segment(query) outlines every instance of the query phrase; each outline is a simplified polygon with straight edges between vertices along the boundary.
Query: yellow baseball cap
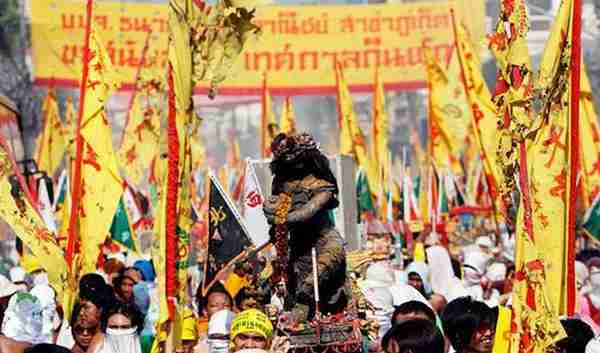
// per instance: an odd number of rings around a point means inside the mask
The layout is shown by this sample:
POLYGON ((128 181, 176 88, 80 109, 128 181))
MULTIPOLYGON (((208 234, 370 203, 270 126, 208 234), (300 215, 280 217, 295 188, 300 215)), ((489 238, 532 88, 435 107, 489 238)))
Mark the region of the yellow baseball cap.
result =
POLYGON ((243 333, 253 333, 258 334, 267 339, 271 338, 273 331, 273 326, 267 315, 260 311, 255 309, 249 309, 238 314, 233 321, 232 324, 230 336, 231 340, 235 339, 236 336, 243 333))

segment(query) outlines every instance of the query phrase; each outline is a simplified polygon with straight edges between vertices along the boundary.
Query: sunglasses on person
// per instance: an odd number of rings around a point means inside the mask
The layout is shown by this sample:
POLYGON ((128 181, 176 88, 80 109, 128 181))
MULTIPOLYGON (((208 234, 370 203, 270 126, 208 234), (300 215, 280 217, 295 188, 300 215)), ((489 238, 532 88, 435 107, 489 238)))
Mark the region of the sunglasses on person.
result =
POLYGON ((74 333, 79 335, 84 334, 90 334, 92 335, 96 333, 98 329, 98 326, 87 327, 79 326, 75 326, 73 329, 74 333))

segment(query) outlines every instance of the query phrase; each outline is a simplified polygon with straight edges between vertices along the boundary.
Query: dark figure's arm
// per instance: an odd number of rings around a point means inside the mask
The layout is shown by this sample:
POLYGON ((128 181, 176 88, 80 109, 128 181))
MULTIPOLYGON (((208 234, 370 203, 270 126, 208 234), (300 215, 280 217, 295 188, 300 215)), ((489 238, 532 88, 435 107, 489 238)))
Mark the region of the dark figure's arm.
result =
POLYGON ((297 210, 290 212, 287 217, 287 223, 293 223, 304 222, 315 216, 316 213, 324 208, 329 202, 333 196, 332 192, 327 191, 323 191, 316 194, 310 199, 310 201, 297 210))

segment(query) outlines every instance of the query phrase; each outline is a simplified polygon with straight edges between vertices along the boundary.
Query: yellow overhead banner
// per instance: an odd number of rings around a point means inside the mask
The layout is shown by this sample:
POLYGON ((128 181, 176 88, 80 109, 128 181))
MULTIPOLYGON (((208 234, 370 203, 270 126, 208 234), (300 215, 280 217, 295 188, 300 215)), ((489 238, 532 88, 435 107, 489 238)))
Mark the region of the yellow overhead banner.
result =
MULTIPOLYGON (((255 23, 262 28, 262 34, 256 42, 250 43, 233 68, 233 74, 221 86, 219 94, 259 94, 262 88, 262 73, 268 71, 270 90, 276 94, 297 94, 333 92, 335 88, 334 63, 339 60, 345 69, 345 76, 352 90, 371 90, 374 69, 378 65, 387 89, 413 89, 425 87, 425 71, 423 65, 423 45, 430 47, 442 63, 449 63, 454 52, 449 3, 421 3, 372 5, 283 6, 265 6, 258 9, 255 23)), ((100 37, 107 49, 124 87, 132 88, 140 63, 155 71, 157 77, 163 77, 167 60, 167 4, 111 2, 102 1, 94 4, 94 20, 100 37), (143 61, 141 56, 146 43, 149 48, 143 61)), ((80 71, 85 21, 85 3, 79 0, 37 0, 31 2, 31 12, 34 74, 38 83, 77 86, 80 71)), ((483 0, 466 0, 469 4, 468 24, 475 38, 483 41, 484 29, 483 0)), ((455 6, 459 14, 465 8, 459 0, 455 6)))

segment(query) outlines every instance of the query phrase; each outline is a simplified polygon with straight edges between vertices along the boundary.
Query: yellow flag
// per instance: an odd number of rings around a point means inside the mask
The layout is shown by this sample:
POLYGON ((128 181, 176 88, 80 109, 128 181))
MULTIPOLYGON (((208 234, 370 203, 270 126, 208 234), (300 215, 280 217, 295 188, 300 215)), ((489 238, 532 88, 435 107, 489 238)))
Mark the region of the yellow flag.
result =
POLYGON ((60 118, 58 105, 54 89, 50 89, 42 105, 43 119, 43 128, 37 142, 36 155, 36 161, 39 169, 47 172, 51 177, 56 172, 62 161, 66 148, 66 132, 60 118))
POLYGON ((340 126, 340 145, 339 154, 353 155, 358 165, 366 171, 369 188, 371 193, 377 196, 381 194, 382 190, 378 182, 381 178, 373 163, 370 162, 364 135, 358 123, 353 107, 353 102, 343 74, 342 66, 337 62, 336 69, 337 94, 338 104, 338 111, 340 126))
MULTIPOLYGON (((74 106, 72 98, 69 95, 66 100, 65 111, 65 120, 64 124, 66 133, 65 135, 66 149, 67 158, 71 161, 75 158, 75 137, 76 131, 77 113, 74 106)), ((70 165, 70 161, 68 164, 70 165)))
POLYGON ((376 69, 374 87, 374 91, 372 113, 371 137, 372 141, 371 145, 373 158, 373 162, 375 163, 377 170, 387 169, 388 162, 389 149, 388 145, 389 141, 389 126, 388 117, 386 113, 384 87, 378 69, 376 69))
POLYGON ((50 283, 57 292, 57 296, 61 298, 67 274, 67 266, 63 252, 57 242, 53 233, 48 230, 41 216, 33 206, 28 194, 23 190, 27 190, 25 184, 4 140, 0 136, 0 218, 8 224, 15 233, 31 251, 42 267, 47 271, 50 283))
POLYGON ((181 336, 181 323, 177 318, 177 314, 187 303, 186 289, 187 279, 186 263, 189 250, 189 234, 191 227, 191 182, 192 153, 189 135, 191 131, 197 131, 198 120, 193 113, 192 91, 194 84, 193 47, 191 24, 201 20, 201 13, 192 0, 170 0, 169 22, 170 36, 168 54, 169 61, 168 65, 169 107, 166 129, 161 129, 163 139, 159 140, 161 151, 164 147, 163 140, 168 145, 168 160, 156 158, 156 170, 166 171, 155 176, 160 187, 158 191, 159 202, 155 224, 155 232, 159 239, 153 247, 152 255, 157 271, 160 315, 158 321, 157 342, 167 338, 166 331, 172 337, 166 342, 173 350, 179 347, 181 336))
POLYGON ((262 158, 268 158, 271 154, 270 147, 273 139, 279 131, 276 121, 275 114, 272 107, 272 99, 267 84, 267 78, 265 74, 263 82, 262 102, 261 123, 261 154, 262 158))
POLYGON ((509 308, 499 305, 498 308, 498 317, 497 319, 492 353, 509 353, 510 345, 511 321, 511 311, 509 308))
POLYGON ((569 153, 570 149, 571 91, 571 70, 565 70, 564 65, 569 65, 571 60, 572 16, 573 0, 565 0, 561 4, 541 60, 538 87, 543 91, 544 105, 541 117, 537 118, 542 124, 528 153, 530 183, 532 192, 532 212, 533 228, 536 239, 544 239, 536 242, 538 252, 544 256, 544 264, 546 269, 549 298, 553 312, 561 316, 568 312, 568 306, 574 304, 574 293, 569 288, 574 282, 570 283, 568 275, 569 239, 569 210, 571 206, 569 197, 571 188, 576 186, 570 184, 570 164, 569 153))
POLYGON ((452 171, 453 174, 458 175, 463 174, 462 167, 459 160, 458 152, 455 146, 456 139, 452 134, 448 126, 452 124, 450 112, 455 104, 457 98, 453 95, 456 88, 451 85, 447 74, 432 54, 431 50, 425 49, 425 57, 429 94, 429 117, 430 139, 430 151, 432 160, 436 168, 441 171, 452 171))
MULTIPOLYGON (((234 170, 239 170, 241 168, 242 162, 239 142, 236 134, 234 133, 229 134, 228 142, 227 159, 227 163, 230 168, 234 170)), ((227 184, 229 179, 226 179, 227 184)), ((226 184, 221 184, 224 185, 226 184)))
POLYGON ((483 169, 488 185, 490 195, 494 201, 495 208, 500 212, 503 212, 503 207, 498 190, 498 186, 501 180, 501 176, 496 165, 497 124, 496 117, 496 109, 492 101, 492 98, 484 80, 480 67, 478 56, 471 43, 467 30, 463 24, 458 24, 455 18, 453 22, 457 47, 457 54, 460 61, 468 102, 471 108, 471 119, 473 126, 473 130, 476 141, 480 149, 480 153, 483 164, 483 169))
POLYGON ((291 97, 286 97, 283 104, 280 121, 280 132, 287 134, 294 134, 296 131, 296 119, 292 103, 291 97))
POLYGON ((193 131, 190 135, 191 142, 192 164, 192 170, 197 171, 204 167, 206 163, 206 150, 203 139, 199 131, 193 131))
POLYGON ((80 131, 83 147, 82 151, 81 174, 82 191, 79 212, 79 234, 81 246, 81 273, 96 272, 97 257, 100 253, 101 247, 107 236, 123 190, 123 183, 119 173, 117 162, 112 143, 112 132, 105 111, 105 104, 109 96, 118 86, 109 56, 93 29, 90 35, 90 51, 89 72, 86 85, 85 96, 85 102, 80 131))
POLYGON ((161 110, 157 107, 151 104, 151 92, 147 88, 142 92, 133 92, 134 95, 131 108, 128 113, 127 123, 123 133, 120 147, 118 153, 120 164, 125 169, 125 174, 134 184, 139 185, 146 171, 152 160, 157 153, 159 143, 161 110))
POLYGON ((544 173, 538 162, 545 159, 538 149, 540 141, 531 141, 530 134, 534 129, 533 90, 533 77, 526 43, 528 27, 525 4, 519 0, 501 6, 501 15, 494 33, 489 36, 491 48, 499 65, 499 71, 494 99, 497 109, 500 128, 498 132, 498 166, 503 176, 501 190, 509 199, 516 187, 512 181, 517 169, 520 194, 520 202, 517 216, 515 265, 517 273, 515 277, 512 298, 513 321, 499 317, 498 330, 507 331, 503 326, 510 328, 510 342, 505 331, 501 336, 497 334, 493 352, 534 352, 538 353, 545 352, 547 347, 564 337, 558 316, 559 302, 562 290, 559 283, 563 257, 555 252, 548 252, 548 244, 561 250, 560 236, 552 236, 540 227, 549 222, 540 213, 540 199, 546 197, 538 191, 549 193, 548 185, 536 185, 536 180, 544 173))
POLYGON ((582 151, 581 165, 582 169, 582 177, 583 201, 586 208, 590 206, 600 190, 600 129, 598 125, 598 117, 593 102, 593 97, 588 77, 584 65, 582 65, 581 72, 580 114, 580 144, 582 151))

